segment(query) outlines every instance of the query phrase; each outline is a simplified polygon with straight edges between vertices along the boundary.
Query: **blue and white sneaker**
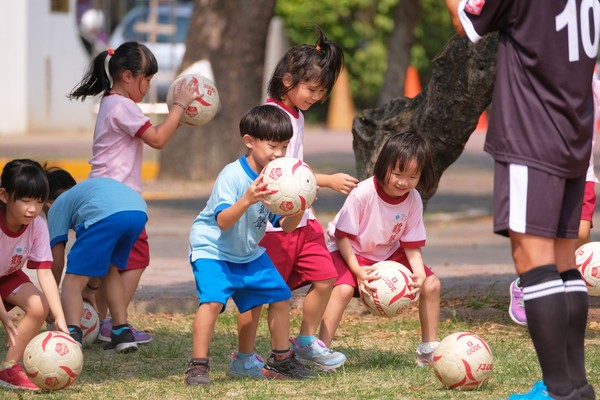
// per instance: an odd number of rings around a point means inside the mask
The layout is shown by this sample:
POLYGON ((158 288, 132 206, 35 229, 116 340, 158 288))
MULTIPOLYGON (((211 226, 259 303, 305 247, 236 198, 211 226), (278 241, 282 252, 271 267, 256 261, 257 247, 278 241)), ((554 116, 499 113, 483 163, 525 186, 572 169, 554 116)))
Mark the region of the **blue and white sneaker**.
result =
POLYGON ((332 371, 342 366, 346 360, 346 356, 340 352, 332 351, 320 340, 316 338, 306 347, 301 347, 298 343, 296 339, 290 339, 292 346, 292 350, 296 355, 297 359, 305 365, 315 368, 322 371, 332 371))
POLYGON ((530 392, 522 394, 514 394, 509 396, 508 400, 542 400, 546 399, 561 400, 570 400, 581 399, 580 394, 577 390, 573 390, 569 395, 565 396, 559 396, 551 395, 548 391, 546 386, 543 381, 539 381, 534 384, 530 392))
POLYGON ((264 362, 262 358, 255 353, 253 353, 245 359, 241 359, 236 353, 231 353, 232 360, 226 372, 227 376, 234 378, 245 378, 245 377, 257 379, 267 378, 263 374, 264 362))

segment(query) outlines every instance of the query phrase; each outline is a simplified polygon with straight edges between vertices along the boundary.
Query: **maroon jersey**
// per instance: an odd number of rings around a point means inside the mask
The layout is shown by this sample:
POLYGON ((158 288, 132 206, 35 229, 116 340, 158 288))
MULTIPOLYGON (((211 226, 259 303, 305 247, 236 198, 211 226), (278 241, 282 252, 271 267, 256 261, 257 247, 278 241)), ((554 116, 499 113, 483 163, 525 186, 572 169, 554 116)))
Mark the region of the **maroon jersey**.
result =
POLYGON ((497 54, 497 69, 489 127, 485 148, 497 161, 525 165, 567 178, 584 175, 588 166, 591 148, 594 118, 592 88, 591 81, 598 49, 600 25, 600 0, 462 0, 459 6, 459 16, 464 29, 470 39, 475 42, 484 34, 493 31, 499 31, 499 41, 497 54))

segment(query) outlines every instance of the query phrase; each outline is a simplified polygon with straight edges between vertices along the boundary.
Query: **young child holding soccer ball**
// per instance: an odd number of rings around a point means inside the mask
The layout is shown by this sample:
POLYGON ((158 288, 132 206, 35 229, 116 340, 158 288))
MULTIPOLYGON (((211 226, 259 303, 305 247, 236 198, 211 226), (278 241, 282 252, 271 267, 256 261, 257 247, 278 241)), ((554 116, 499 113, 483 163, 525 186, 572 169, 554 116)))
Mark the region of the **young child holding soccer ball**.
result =
MULTIPOLYGON (((318 328, 335 282, 336 272, 325 242, 325 234, 312 209, 307 209, 297 229, 290 233, 269 225, 267 231, 260 245, 265 247, 269 256, 287 283, 291 291, 310 284, 304 300, 302 320, 298 335, 292 342, 292 347, 299 360, 310 366, 323 370, 333 370, 343 365, 346 360, 345 355, 330 349, 316 337, 318 328)), ((323 101, 332 89, 343 66, 343 54, 340 48, 326 38, 322 31, 318 29, 318 37, 315 45, 302 44, 289 49, 279 61, 274 71, 268 87, 269 98, 266 104, 283 109, 291 120, 294 132, 286 153, 287 156, 303 160, 304 119, 303 112, 309 109, 316 102, 323 101)), ((344 173, 329 175, 315 173, 317 184, 321 187, 326 187, 346 195, 357 186, 358 179, 344 173)), ((244 325, 253 326, 250 321, 260 318, 260 310, 255 309, 253 313, 239 316, 240 336, 249 334, 243 331, 244 325)))
POLYGON ((193 323, 193 355, 185 375, 185 383, 192 386, 210 384, 208 352, 218 314, 225 310, 228 299, 232 298, 241 313, 269 304, 268 323, 271 334, 272 352, 265 363, 254 351, 254 342, 259 320, 244 329, 248 334, 238 336, 238 352, 226 372, 230 377, 275 378, 282 379, 286 378, 299 379, 312 377, 313 373, 298 362, 289 348, 289 302, 291 292, 263 248, 257 245, 264 234, 268 221, 288 231, 295 229, 302 217, 302 212, 284 217, 273 215, 262 202, 270 192, 260 173, 269 162, 284 155, 293 131, 288 117, 283 111, 275 107, 263 105, 252 108, 240 121, 240 134, 248 151, 246 155, 227 165, 218 176, 206 206, 194 220, 190 235, 190 258, 200 304, 193 323))
POLYGON ((99 281, 104 286, 113 323, 111 341, 105 345, 104 351, 121 353, 134 351, 138 349, 134 335, 127 321, 127 304, 124 298, 125 293, 122 278, 119 269, 126 268, 131 249, 142 231, 147 220, 146 204, 141 195, 122 183, 110 178, 90 178, 78 184, 68 172, 59 168, 49 168, 47 172, 50 194, 45 208, 47 213, 53 259, 53 272, 57 283, 60 281, 65 264, 65 253, 69 230, 74 229, 76 236, 69 252, 66 272, 63 278, 61 296, 70 335, 81 344, 83 340, 83 333, 80 324, 83 307, 83 291, 95 292, 99 281))
POLYGON ((421 342, 417 348, 416 364, 422 367, 431 364, 433 352, 439 343, 437 339, 440 307, 440 281, 424 263, 420 247, 425 246, 426 234, 423 219, 423 203, 417 185, 428 191, 435 182, 430 148, 427 139, 413 131, 406 131, 391 136, 384 145, 374 167, 374 176, 363 181, 350 193, 343 206, 328 227, 331 254, 338 276, 321 325, 320 338, 329 347, 345 310, 353 296, 368 295, 374 288, 369 280, 380 278, 372 274, 375 269, 372 265, 378 262, 387 260, 399 262, 412 270, 412 291, 419 302, 419 315, 421 326, 421 342))
MULTIPOLYGON (((187 83, 183 80, 175 87, 173 97, 174 105, 161 123, 154 126, 136 103, 141 102, 149 89, 151 80, 158 70, 157 62, 151 51, 144 45, 136 42, 125 42, 115 50, 109 49, 100 53, 93 59, 89 68, 82 80, 69 94, 69 99, 84 99, 89 96, 102 95, 95 128, 92 152, 90 178, 101 177, 112 178, 127 185, 139 193, 143 192, 141 174, 144 144, 160 150, 174 134, 185 109, 196 96, 197 85, 191 81, 187 83)), ((127 306, 133 297, 142 274, 149 263, 149 252, 148 237, 144 228, 132 250, 127 268, 121 271, 125 293, 125 299, 127 306)), ((97 298, 99 315, 102 320, 99 339, 103 341, 111 341, 112 321, 106 317, 106 303, 103 288, 97 298)), ((137 331, 132 327, 137 343, 146 343, 153 339, 148 333, 137 331)))
POLYGON ((63 332, 68 332, 59 296, 57 285, 51 272, 52 258, 46 222, 40 215, 48 195, 48 183, 43 169, 39 163, 28 159, 19 159, 11 161, 4 166, 0 180, 0 316, 8 340, 8 347, 4 360, 0 368, 0 386, 5 388, 38 390, 39 388, 30 381, 20 365, 25 348, 32 338, 38 334, 42 325, 50 310, 54 318, 56 328, 63 332), (39 291, 22 270, 24 266, 36 270, 38 281, 43 293, 39 291), (26 313, 16 327, 15 324, 17 317, 8 312, 16 305, 26 313))

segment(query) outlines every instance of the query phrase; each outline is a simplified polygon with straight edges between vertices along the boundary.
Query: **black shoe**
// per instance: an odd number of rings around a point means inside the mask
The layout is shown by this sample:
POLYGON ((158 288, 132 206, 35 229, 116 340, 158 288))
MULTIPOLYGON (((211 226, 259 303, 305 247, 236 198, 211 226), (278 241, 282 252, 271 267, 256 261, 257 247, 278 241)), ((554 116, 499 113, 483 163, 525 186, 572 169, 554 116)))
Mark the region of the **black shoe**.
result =
POLYGON ((595 400, 596 398, 594 388, 589 384, 577 389, 582 400, 595 400))
POLYGON ((276 359, 274 354, 272 353, 268 358, 264 368, 264 375, 269 378, 278 379, 306 379, 315 377, 315 373, 304 366, 296 357, 294 352, 290 351, 289 357, 279 360, 276 359))
POLYGON ((81 347, 82 345, 83 337, 83 333, 80 327, 75 325, 68 325, 69 334, 71 338, 75 340, 81 347))
POLYGON ((134 352, 138 350, 138 347, 133 334, 130 328, 126 328, 118 335, 111 331, 111 341, 105 345, 103 349, 107 352, 126 353, 134 352))
POLYGON ((206 386, 211 384, 209 377, 209 358, 192 358, 185 372, 185 377, 184 381, 187 386, 195 386, 202 385, 206 386))

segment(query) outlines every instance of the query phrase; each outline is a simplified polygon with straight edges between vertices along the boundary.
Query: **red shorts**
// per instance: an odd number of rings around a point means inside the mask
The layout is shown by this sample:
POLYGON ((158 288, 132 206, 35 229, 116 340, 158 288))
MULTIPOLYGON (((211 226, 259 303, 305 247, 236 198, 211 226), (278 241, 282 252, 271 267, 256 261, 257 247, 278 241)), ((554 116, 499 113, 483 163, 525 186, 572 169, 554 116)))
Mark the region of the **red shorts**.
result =
POLYGON ((329 252, 326 246, 323 228, 317 220, 308 220, 306 226, 298 228, 290 233, 279 231, 266 233, 259 245, 265 247, 269 256, 291 290, 307 285, 314 281, 321 281, 336 278, 336 271, 329 252))
POLYGON ((129 255, 127 267, 119 272, 130 270, 141 269, 145 268, 149 265, 150 259, 149 249, 148 238, 145 228, 144 229, 134 244, 132 249, 129 255))
POLYGON ((16 306, 3 300, 5 299, 16 290, 23 284, 31 281, 27 275, 26 275, 21 269, 8 275, 4 276, 0 278, 0 296, 2 297, 5 308, 8 312, 9 311, 16 306))
POLYGON ((593 222, 593 215, 595 211, 597 198, 595 191, 595 182, 591 181, 586 181, 585 185, 582 211, 581 216, 581 220, 593 222))
MULTIPOLYGON (((330 254, 337 271, 338 277, 334 285, 335 286, 343 284, 351 286, 355 289, 354 297, 359 297, 356 278, 352 273, 338 249, 330 254)), ((390 256, 386 261, 394 261, 402 264, 412 271, 412 269, 409 263, 403 248, 400 248, 390 256)), ((359 255, 356 255, 357 260, 361 266, 370 266, 378 262, 373 260, 368 259, 359 255)), ((424 264, 424 269, 426 277, 434 275, 433 271, 424 264)))

